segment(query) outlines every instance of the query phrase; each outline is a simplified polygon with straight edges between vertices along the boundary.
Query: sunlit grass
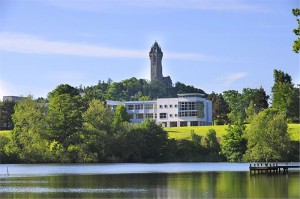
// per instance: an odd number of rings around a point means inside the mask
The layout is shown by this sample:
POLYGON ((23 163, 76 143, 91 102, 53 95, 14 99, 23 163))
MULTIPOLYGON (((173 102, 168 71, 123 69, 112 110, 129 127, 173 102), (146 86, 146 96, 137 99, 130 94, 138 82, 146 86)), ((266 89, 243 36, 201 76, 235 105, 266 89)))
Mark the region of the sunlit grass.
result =
MULTIPOLYGON (((168 136, 171 140, 171 138, 180 139, 190 139, 191 137, 191 133, 193 132, 197 134, 198 135, 205 136, 207 133, 209 129, 214 129, 216 132, 217 137, 221 138, 227 131, 225 130, 229 127, 226 125, 218 125, 216 126, 201 126, 181 127, 177 127, 163 128, 168 132, 168 136)), ((290 135, 291 139, 296 141, 300 141, 300 124, 288 124, 288 132, 290 135)))
POLYGON ((220 125, 216 126, 200 126, 182 127, 176 127, 164 128, 168 133, 169 138, 182 139, 189 139, 191 138, 191 134, 192 132, 198 135, 205 136, 207 133, 209 129, 214 129, 216 132, 217 137, 221 137, 226 133, 226 129, 229 127, 226 125, 220 125))
POLYGON ((11 138, 11 131, 9 130, 1 130, 0 132, 0 136, 4 136, 10 138, 11 138))

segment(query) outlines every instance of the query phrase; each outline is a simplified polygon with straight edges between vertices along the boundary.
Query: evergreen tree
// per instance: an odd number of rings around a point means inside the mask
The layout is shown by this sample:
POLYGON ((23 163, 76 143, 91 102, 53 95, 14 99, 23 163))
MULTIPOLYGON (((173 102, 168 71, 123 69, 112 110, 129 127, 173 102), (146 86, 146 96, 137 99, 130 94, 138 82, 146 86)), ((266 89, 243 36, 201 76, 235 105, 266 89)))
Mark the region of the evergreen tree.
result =
POLYGON ((294 115, 295 109, 294 111, 293 103, 294 105, 293 100, 296 100, 293 98, 294 92, 294 87, 292 83, 292 79, 290 75, 280 70, 275 69, 274 72, 274 84, 272 88, 273 99, 272 103, 272 107, 276 109, 280 110, 286 113, 287 117, 288 118, 292 118, 294 115))

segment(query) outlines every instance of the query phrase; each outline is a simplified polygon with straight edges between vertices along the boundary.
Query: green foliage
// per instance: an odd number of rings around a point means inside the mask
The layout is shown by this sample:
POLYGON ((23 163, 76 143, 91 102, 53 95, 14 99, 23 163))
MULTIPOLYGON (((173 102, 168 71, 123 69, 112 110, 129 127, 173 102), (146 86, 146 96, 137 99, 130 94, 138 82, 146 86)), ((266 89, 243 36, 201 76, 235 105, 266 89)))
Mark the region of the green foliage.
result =
POLYGON ((274 72, 274 84, 272 88, 273 97, 272 106, 272 107, 282 111, 285 112, 288 119, 293 120, 299 121, 299 88, 294 88, 294 86, 292 82, 292 79, 290 75, 280 70, 275 69, 274 72))
POLYGON ((147 160, 148 161, 152 161, 162 159, 162 152, 167 142, 167 132, 163 130, 161 126, 156 124, 154 120, 149 119, 145 119, 142 123, 141 122, 140 129, 143 134, 143 139, 144 137, 142 144, 144 147, 143 155, 143 159, 147 160))
POLYGON ((9 130, 13 129, 12 114, 13 116, 14 111, 14 107, 16 103, 13 101, 7 101, 9 100, 1 102, 0 100, 0 129, 3 130, 9 130))
POLYGON ((268 102, 269 96, 265 94, 267 93, 265 91, 261 86, 260 89, 255 89, 255 92, 252 98, 248 99, 251 101, 253 101, 253 106, 256 114, 257 114, 262 111, 268 108, 268 102))
POLYGON ((104 102, 97 100, 93 100, 89 103, 89 107, 83 115, 84 122, 83 127, 84 125, 84 132, 81 136, 82 140, 82 146, 85 150, 84 149, 85 153, 81 152, 82 154, 86 154, 84 160, 95 161, 101 161, 105 160, 107 152, 106 150, 107 146, 108 135, 111 134, 111 122, 113 119, 113 115, 110 109, 104 105, 104 102))
POLYGON ((22 161, 27 162, 44 162, 50 160, 50 155, 48 145, 48 141, 43 137, 44 133, 43 131, 46 129, 46 123, 44 114, 41 109, 36 102, 31 99, 31 97, 26 98, 26 100, 19 101, 15 106, 15 112, 13 116, 13 121, 15 126, 13 132, 13 140, 18 148, 19 150, 19 156, 22 161))
POLYGON ((113 122, 113 126, 115 127, 119 124, 123 123, 124 122, 130 122, 129 116, 128 116, 126 108, 124 105, 118 105, 116 108, 114 115, 113 122))
POLYGON ((49 94, 49 112, 47 116, 48 126, 48 131, 50 139, 56 140, 60 143, 67 149, 68 145, 76 142, 75 136, 76 132, 82 128, 82 113, 84 112, 85 108, 83 101, 81 97, 76 90, 76 89, 71 87, 67 85, 59 85, 54 91, 49 94))
POLYGON ((0 163, 5 162, 8 160, 8 155, 6 153, 5 148, 11 140, 6 136, 4 136, 0 134, 0 163))
POLYGON ((170 97, 177 97, 177 93, 201 93, 206 94, 203 90, 178 82, 176 83, 174 87, 169 87, 164 84, 157 81, 153 81, 149 82, 144 79, 139 79, 132 77, 134 78, 127 79, 120 82, 112 82, 112 80, 105 82, 101 82, 99 81, 97 85, 83 88, 84 96, 83 98, 88 101, 91 101, 92 99, 107 100, 128 101, 130 100, 134 101, 139 100, 151 100, 159 98, 170 97))
POLYGON ((253 118, 256 114, 256 111, 252 100, 246 110, 246 114, 247 116, 246 121, 247 123, 251 123, 253 119, 253 118))
POLYGON ((246 149, 246 141, 243 135, 244 134, 245 126, 241 124, 237 124, 235 125, 229 125, 227 131, 227 132, 222 138, 221 146, 221 150, 222 154, 226 157, 227 161, 232 162, 238 162, 242 161, 244 153, 245 153, 246 149))
POLYGON ((229 105, 230 110, 229 117, 232 123, 237 123, 244 122, 247 117, 247 115, 245 111, 246 109, 249 105, 252 100, 253 104, 256 114, 261 111, 267 108, 268 108, 268 100, 269 96, 267 96, 265 92, 262 88, 258 89, 243 88, 242 94, 237 91, 232 90, 226 91, 223 94, 224 98, 229 105))
POLYGON ((247 106, 245 101, 243 98, 242 93, 241 95, 238 91, 232 90, 227 90, 229 91, 224 91, 223 94, 224 98, 228 104, 230 109, 230 112, 228 116, 231 122, 237 122, 244 121, 246 117, 245 111, 245 107, 247 106))
POLYGON ((217 94, 213 92, 209 95, 207 99, 212 101, 212 111, 213 119, 217 124, 223 124, 228 123, 229 120, 227 115, 229 112, 229 106, 223 97, 223 95, 221 94, 217 94))
POLYGON ((267 109, 261 112, 256 116, 254 118, 252 122, 249 126, 246 131, 246 137, 248 141, 247 145, 248 149, 246 153, 246 160, 254 161, 255 160, 261 161, 268 160, 286 160, 288 150, 289 152, 290 139, 289 135, 287 131, 288 128, 285 117, 285 114, 275 109, 267 109))
POLYGON ((298 18, 300 15, 300 9, 298 8, 294 9, 292 9, 292 11, 293 15, 297 17, 298 27, 295 29, 293 29, 294 34, 298 37, 297 38, 294 42, 293 46, 293 50, 295 53, 299 53, 300 45, 300 19, 298 18))
POLYGON ((53 90, 53 91, 48 94, 48 98, 50 98, 50 99, 55 97, 61 95, 65 94, 71 96, 71 97, 78 96, 79 94, 79 93, 78 89, 75 88, 67 84, 62 84, 58 86, 53 90))
POLYGON ((220 161, 221 159, 220 153, 221 151, 220 145, 218 140, 216 136, 216 131, 213 129, 209 129, 205 138, 205 144, 208 154, 206 156, 206 160, 209 161, 220 161))
POLYGON ((84 123, 84 127, 87 131, 92 132, 105 131, 106 133, 110 133, 111 131, 111 121, 113 120, 113 116, 112 112, 109 108, 104 105, 104 102, 97 100, 92 100, 89 104, 89 106, 87 110, 83 114, 84 123))

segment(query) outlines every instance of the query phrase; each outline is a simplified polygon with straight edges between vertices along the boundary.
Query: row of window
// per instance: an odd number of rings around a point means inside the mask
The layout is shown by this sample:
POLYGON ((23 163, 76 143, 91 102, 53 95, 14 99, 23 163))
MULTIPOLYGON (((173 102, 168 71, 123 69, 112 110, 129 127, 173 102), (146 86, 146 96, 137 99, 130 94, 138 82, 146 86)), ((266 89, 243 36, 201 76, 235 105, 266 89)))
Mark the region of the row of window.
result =
POLYGON ((198 116, 197 111, 186 112, 182 111, 184 112, 179 112, 179 117, 197 117, 198 116))
MULTIPOLYGON (((160 113, 160 119, 166 119, 167 117, 167 113, 160 113)), ((174 114, 169 114, 169 117, 172 118, 174 117, 172 116, 177 117, 179 116, 176 114, 172 115, 174 114)))
MULTIPOLYGON (((146 114, 140 113, 137 114, 129 114, 130 119, 133 119, 135 115, 135 118, 138 119, 151 118, 155 118, 155 119, 157 118, 157 114, 149 113, 144 113, 146 114)), ((189 112, 181 111, 183 112, 179 112, 179 117, 198 117, 198 115, 197 111, 193 111, 189 112)), ((168 113, 160 113, 159 116, 160 119, 167 119, 168 113)), ((178 116, 178 114, 169 114, 169 118, 173 118, 173 117, 177 118, 178 116)))
MULTIPOLYGON (((169 108, 173 108, 173 107, 172 103, 171 105, 159 105, 160 110, 161 109, 166 108, 164 109, 169 108)), ((174 108, 177 108, 177 104, 176 105, 175 103, 174 108)))
POLYGON ((157 114, 150 113, 142 114, 144 113, 139 113, 137 114, 129 114, 129 118, 132 119, 134 119, 134 115, 135 115, 136 120, 137 119, 152 118, 153 118, 153 115, 156 119, 157 118, 157 114))
POLYGON ((180 102, 179 105, 179 111, 184 110, 197 110, 203 107, 204 106, 203 102, 180 102))
POLYGON ((127 105, 127 110, 138 110, 149 109, 153 109, 155 107, 154 104, 129 104, 131 105, 127 105))

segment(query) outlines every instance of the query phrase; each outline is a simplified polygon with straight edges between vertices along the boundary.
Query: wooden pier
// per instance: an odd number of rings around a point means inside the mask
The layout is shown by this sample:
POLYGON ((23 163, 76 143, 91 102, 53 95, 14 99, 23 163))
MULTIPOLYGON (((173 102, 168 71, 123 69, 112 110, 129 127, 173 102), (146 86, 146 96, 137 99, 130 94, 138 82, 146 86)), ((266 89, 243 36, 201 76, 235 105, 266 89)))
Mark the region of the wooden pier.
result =
POLYGON ((259 173, 266 174, 280 174, 282 170, 283 175, 284 174, 288 174, 288 169, 291 168, 300 168, 300 166, 288 165, 289 164, 284 165, 280 165, 271 163, 257 163, 253 164, 250 164, 249 169, 250 170, 250 174, 261 174, 259 173))

